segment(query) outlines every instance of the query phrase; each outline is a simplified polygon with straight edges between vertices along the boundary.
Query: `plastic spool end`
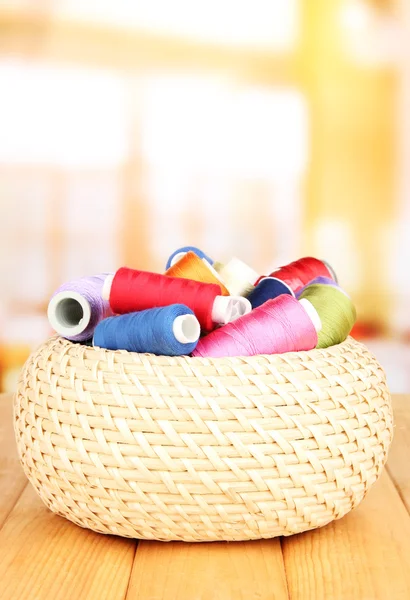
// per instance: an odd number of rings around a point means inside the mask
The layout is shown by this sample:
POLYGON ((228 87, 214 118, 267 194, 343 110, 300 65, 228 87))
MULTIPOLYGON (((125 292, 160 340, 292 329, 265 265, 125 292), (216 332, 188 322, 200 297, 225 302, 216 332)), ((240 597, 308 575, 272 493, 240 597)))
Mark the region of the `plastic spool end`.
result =
POLYGON ((174 266, 180 259, 184 257, 187 253, 186 251, 182 251, 184 252, 179 252, 174 255, 170 263, 170 267, 174 266))
POLYGON ((317 332, 319 332, 322 328, 322 323, 318 313, 316 309, 313 305, 308 299, 304 298, 300 300, 299 301, 299 302, 303 307, 311 320, 317 332))
POLYGON ((233 299, 228 296, 217 296, 214 301, 212 312, 211 316, 213 323, 221 324, 225 324, 229 323, 232 319, 232 315, 234 307, 233 299))
POLYGON ((72 337, 81 334, 87 327, 91 318, 91 308, 89 303, 80 293, 73 291, 64 291, 57 294, 50 300, 47 313, 49 322, 54 330, 60 335, 64 337, 72 337))
POLYGON ((233 312, 231 322, 251 312, 252 308, 251 302, 247 298, 240 296, 233 296, 232 299, 234 304, 233 307, 233 312))
POLYGON ((335 271, 331 265, 326 261, 322 259, 323 264, 325 265, 329 272, 332 278, 333 278, 336 283, 338 283, 338 279, 335 271))
POLYGON ((176 317, 173 323, 173 332, 175 337, 178 342, 185 344, 192 343, 198 340, 200 335, 200 324, 195 315, 187 314, 176 317))
POLYGON ((107 275, 102 288, 101 296, 103 300, 109 301, 111 289, 114 277, 114 275, 107 275))

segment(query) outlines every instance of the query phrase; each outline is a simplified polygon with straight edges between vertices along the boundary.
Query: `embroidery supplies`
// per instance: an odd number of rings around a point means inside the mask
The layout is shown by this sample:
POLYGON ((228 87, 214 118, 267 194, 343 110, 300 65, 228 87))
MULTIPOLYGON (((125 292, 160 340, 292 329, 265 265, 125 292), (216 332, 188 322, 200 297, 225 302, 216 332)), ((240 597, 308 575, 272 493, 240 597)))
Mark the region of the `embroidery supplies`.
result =
POLYGON ((196 346, 200 333, 200 325, 193 312, 187 307, 181 304, 146 310, 108 318, 99 323, 94 331, 93 345, 113 350, 123 349, 132 352, 150 353, 160 355, 177 356, 191 353, 196 346))
POLYGON ((222 295, 226 296, 230 295, 228 290, 222 281, 220 277, 209 263, 205 260, 200 258, 193 252, 189 251, 164 273, 166 276, 189 279, 202 282, 218 284, 221 288, 222 295))
POLYGON ((311 257, 305 257, 277 269, 270 274, 271 277, 275 277, 287 283, 292 290, 296 293, 303 287, 315 278, 321 276, 335 278, 334 273, 324 261, 311 257))
POLYGON ((165 306, 178 303, 183 303, 191 309, 197 317, 203 330, 210 331, 218 324, 225 324, 249 312, 251 308, 249 301, 242 297, 222 296, 220 284, 204 283, 192 280, 167 276, 162 274, 136 270, 123 267, 116 272, 114 276, 107 277, 102 292, 104 298, 109 301, 112 311, 118 314, 123 314, 148 309, 154 307, 165 306))
POLYGON ((315 308, 322 322, 322 328, 318 335, 318 348, 325 348, 343 342, 347 337, 352 329, 356 319, 356 310, 351 300, 341 288, 328 285, 318 284, 314 284, 307 287, 301 295, 300 300, 304 299, 308 300, 315 308))
POLYGON ((251 304, 253 309, 263 304, 268 300, 273 299, 283 294, 287 294, 294 296, 292 289, 284 282, 279 279, 272 277, 264 277, 250 293, 247 297, 251 304))
POLYGON ((92 338, 95 328, 100 321, 112 313, 108 302, 102 298, 102 290, 104 282, 108 274, 101 274, 94 276, 86 277, 68 282, 59 287, 50 300, 47 312, 50 325, 60 335, 72 341, 83 342, 92 338))
POLYGON ((224 265, 220 263, 214 266, 229 291, 230 295, 237 295, 248 296, 253 291, 255 284, 259 277, 259 274, 241 260, 235 257, 233 257, 229 262, 224 265))
POLYGON ((318 332, 321 327, 320 319, 316 310, 309 301, 299 301, 289 294, 270 300, 236 321, 218 329, 200 339, 192 356, 211 357, 242 356, 251 356, 259 354, 272 354, 304 350, 310 350, 316 347, 318 340, 318 332))
POLYGON ((344 293, 345 293, 335 280, 328 277, 322 276, 318 276, 311 281, 297 292, 296 297, 299 298, 303 292, 307 287, 311 285, 318 284, 330 285, 334 287, 338 287, 344 293))

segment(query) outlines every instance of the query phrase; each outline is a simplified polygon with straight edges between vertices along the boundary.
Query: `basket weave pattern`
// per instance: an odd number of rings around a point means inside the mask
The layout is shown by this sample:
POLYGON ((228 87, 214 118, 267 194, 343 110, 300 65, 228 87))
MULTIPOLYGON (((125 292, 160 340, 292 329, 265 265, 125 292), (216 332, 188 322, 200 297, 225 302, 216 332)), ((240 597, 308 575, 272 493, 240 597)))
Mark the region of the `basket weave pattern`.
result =
POLYGON ((322 526, 346 514, 359 503, 381 472, 392 437, 392 410, 383 370, 366 348, 352 339, 332 348, 280 355, 220 359, 157 356, 110 351, 73 344, 61 338, 52 338, 30 357, 21 376, 15 403, 15 431, 21 460, 26 474, 47 506, 54 512, 95 531, 145 539, 199 541, 259 539, 295 533, 322 526))

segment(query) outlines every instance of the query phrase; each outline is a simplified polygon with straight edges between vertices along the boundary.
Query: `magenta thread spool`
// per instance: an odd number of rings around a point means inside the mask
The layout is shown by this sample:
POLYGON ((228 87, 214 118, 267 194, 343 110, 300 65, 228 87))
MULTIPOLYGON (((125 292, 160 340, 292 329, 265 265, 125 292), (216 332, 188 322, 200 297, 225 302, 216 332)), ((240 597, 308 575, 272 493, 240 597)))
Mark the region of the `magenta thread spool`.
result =
POLYGON ((311 303, 305 300, 299 301, 289 294, 269 300, 243 317, 216 330, 200 339, 196 348, 192 355, 198 357, 208 357, 251 356, 259 354, 269 354, 284 353, 294 351, 310 350, 316 347, 318 340, 318 332, 321 328, 321 323, 318 313, 311 303))

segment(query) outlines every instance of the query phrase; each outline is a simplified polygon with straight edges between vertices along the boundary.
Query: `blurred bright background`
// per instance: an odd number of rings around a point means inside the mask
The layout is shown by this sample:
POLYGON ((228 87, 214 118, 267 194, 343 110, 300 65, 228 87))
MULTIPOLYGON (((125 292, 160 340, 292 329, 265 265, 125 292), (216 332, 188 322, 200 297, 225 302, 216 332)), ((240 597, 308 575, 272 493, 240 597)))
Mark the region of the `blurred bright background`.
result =
POLYGON ((194 244, 223 262, 234 254, 262 273, 307 254, 324 258, 334 266, 340 281, 356 302, 359 317, 354 336, 366 341, 386 367, 392 391, 410 391, 410 121, 410 2, 406 0, 28 0, 0 1, 0 284, 0 386, 12 392, 18 370, 30 351, 51 333, 45 315, 49 296, 61 282, 125 265, 161 271, 170 252, 183 245, 194 244))

